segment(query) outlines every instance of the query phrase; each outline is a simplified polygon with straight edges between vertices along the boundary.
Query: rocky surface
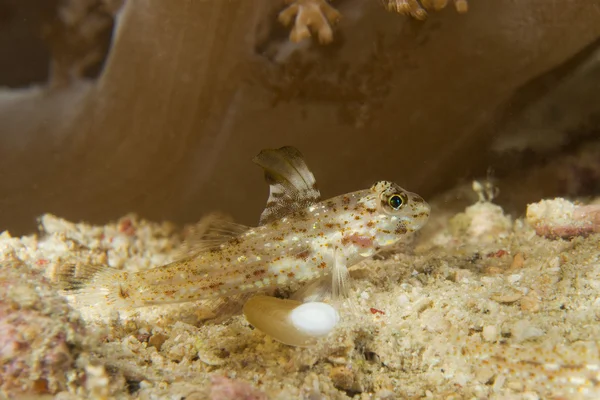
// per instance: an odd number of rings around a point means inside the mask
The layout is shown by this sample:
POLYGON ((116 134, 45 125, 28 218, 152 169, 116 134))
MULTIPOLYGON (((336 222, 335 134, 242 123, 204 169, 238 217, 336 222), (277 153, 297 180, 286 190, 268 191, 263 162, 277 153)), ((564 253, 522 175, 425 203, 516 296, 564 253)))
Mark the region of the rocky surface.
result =
MULTIPOLYGON (((60 399, 91 398, 182 398, 237 399, 243 392, 246 399, 443 398, 535 399, 548 398, 594 399, 599 397, 600 331, 597 321, 600 311, 600 234, 587 232, 564 239, 546 238, 525 220, 506 215, 499 206, 480 200, 459 213, 435 211, 429 226, 413 248, 360 264, 352 270, 353 284, 351 300, 339 309, 343 320, 332 334, 312 348, 295 348, 278 343, 256 330, 239 315, 218 323, 205 322, 193 304, 148 307, 130 312, 101 306, 82 306, 75 295, 69 297, 70 308, 48 282, 55 282, 57 269, 69 262, 103 262, 116 268, 134 271, 159 265, 175 258, 184 235, 169 224, 150 223, 130 215, 106 226, 76 225, 47 214, 41 220, 41 236, 13 238, 4 232, 0 240, 3 302, 0 317, 2 366, 0 380, 4 393, 15 396, 20 392, 57 394, 60 399)), ((556 216, 550 212, 539 214, 533 223, 551 222, 556 216)))

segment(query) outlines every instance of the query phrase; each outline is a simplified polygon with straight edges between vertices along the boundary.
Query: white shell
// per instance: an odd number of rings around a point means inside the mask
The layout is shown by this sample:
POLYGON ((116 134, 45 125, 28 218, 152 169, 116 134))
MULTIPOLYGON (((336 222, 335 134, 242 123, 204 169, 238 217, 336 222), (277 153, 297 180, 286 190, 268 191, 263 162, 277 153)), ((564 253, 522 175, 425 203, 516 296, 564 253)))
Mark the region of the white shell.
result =
POLYGON ((274 339, 288 345, 304 347, 314 345, 317 339, 330 333, 339 321, 339 316, 336 310, 328 304, 318 302, 304 303, 295 300, 283 299, 261 295, 250 298, 244 306, 243 312, 247 319, 253 326, 274 339))
POLYGON ((294 326, 299 330, 313 337, 320 337, 325 336, 333 330, 339 321, 339 315, 335 309, 328 304, 320 302, 309 302, 301 305, 292 310, 290 317, 294 326))

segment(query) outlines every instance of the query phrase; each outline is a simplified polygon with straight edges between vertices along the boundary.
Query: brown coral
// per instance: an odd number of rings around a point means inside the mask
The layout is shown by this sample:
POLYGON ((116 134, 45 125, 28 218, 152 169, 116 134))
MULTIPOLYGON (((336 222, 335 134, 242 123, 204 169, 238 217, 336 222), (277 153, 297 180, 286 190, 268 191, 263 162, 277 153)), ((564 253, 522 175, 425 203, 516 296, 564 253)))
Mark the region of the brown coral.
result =
POLYGON ((340 13, 334 8, 330 6, 326 0, 287 0, 289 6, 279 14, 279 21, 285 25, 290 25, 293 19, 294 25, 290 33, 290 40, 294 42, 298 42, 311 36, 310 30, 317 33, 319 41, 323 44, 330 43, 333 38, 333 31, 331 25, 336 23, 341 17, 340 13))
MULTIPOLYGON (((409 15, 414 18, 419 20, 423 20, 427 18, 428 10, 438 11, 443 9, 447 6, 448 0, 383 0, 385 8, 389 11, 396 12, 400 14, 409 15)), ((468 4, 467 0, 453 0, 456 10, 460 13, 464 13, 468 11, 468 4)))

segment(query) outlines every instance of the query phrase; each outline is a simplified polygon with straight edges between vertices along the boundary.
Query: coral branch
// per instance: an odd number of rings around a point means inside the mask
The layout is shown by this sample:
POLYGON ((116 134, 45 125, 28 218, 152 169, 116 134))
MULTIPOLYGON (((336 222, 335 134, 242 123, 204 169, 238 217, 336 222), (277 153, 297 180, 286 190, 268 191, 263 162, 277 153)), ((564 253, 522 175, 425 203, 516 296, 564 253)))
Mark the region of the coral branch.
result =
MULTIPOLYGON (((383 0, 385 8, 389 11, 410 16, 418 20, 422 20, 426 19, 429 11, 439 11, 445 8, 448 4, 448 0, 383 0)), ((468 10, 468 4, 467 0, 453 0, 454 5, 458 13, 466 13, 468 10)))
POLYGON ((333 38, 333 31, 331 25, 337 23, 341 16, 339 12, 334 8, 330 6, 326 0, 288 0, 289 6, 279 14, 279 21, 285 25, 290 25, 293 20, 294 25, 290 33, 290 40, 294 42, 298 42, 311 36, 311 31, 316 32, 319 40, 323 44, 330 43, 333 38))

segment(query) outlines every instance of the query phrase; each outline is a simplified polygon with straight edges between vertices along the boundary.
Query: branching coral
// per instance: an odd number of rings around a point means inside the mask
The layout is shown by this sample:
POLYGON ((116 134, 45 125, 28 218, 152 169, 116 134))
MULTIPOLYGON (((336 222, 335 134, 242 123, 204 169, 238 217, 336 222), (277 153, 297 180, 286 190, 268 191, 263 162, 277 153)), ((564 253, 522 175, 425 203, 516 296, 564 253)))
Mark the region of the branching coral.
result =
MULTIPOLYGON (((438 11, 443 9, 448 5, 448 0, 383 0, 384 5, 388 11, 396 12, 402 14, 409 15, 418 20, 423 20, 427 18, 427 11, 429 10, 438 11)), ((460 13, 464 13, 468 11, 468 4, 467 0, 453 0, 456 10, 460 13)))
MULTIPOLYGON (((330 43, 333 38, 333 33, 332 26, 340 19, 341 15, 336 9, 329 5, 328 0, 285 0, 290 5, 279 14, 279 21, 283 24, 287 26, 293 23, 293 27, 290 33, 290 40, 293 42, 298 42, 311 36, 311 31, 316 32, 320 43, 325 44, 330 43)), ((438 11, 443 9, 448 5, 448 0, 381 0, 385 8, 389 11, 410 16, 418 20, 422 20, 426 19, 429 11, 438 11)), ((468 11, 468 4, 467 0, 453 0, 456 10, 460 13, 464 13, 468 11)))
POLYGON ((311 36, 311 30, 317 33, 319 41, 323 44, 330 43, 333 38, 333 34, 332 25, 336 23, 341 16, 339 12, 328 4, 327 0, 287 0, 289 6, 279 14, 279 21, 285 25, 290 25, 293 20, 294 25, 290 33, 290 40, 294 42, 298 42, 311 36))

